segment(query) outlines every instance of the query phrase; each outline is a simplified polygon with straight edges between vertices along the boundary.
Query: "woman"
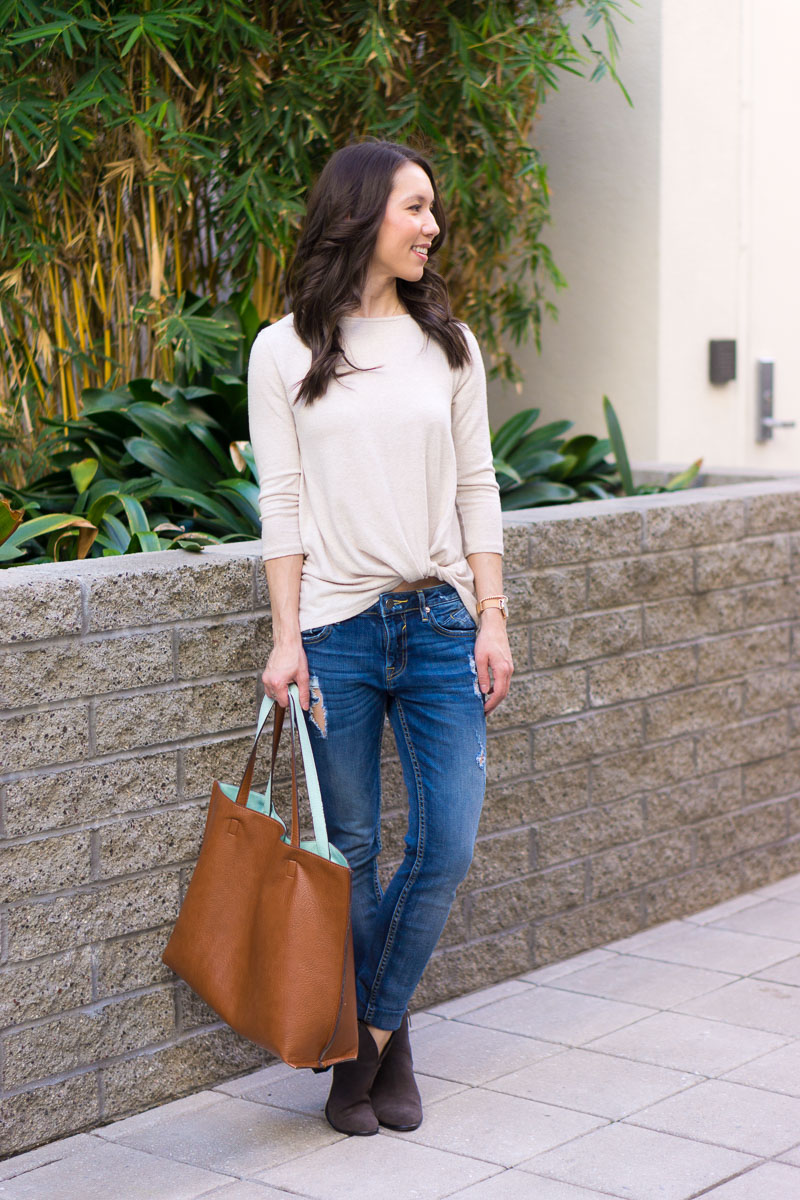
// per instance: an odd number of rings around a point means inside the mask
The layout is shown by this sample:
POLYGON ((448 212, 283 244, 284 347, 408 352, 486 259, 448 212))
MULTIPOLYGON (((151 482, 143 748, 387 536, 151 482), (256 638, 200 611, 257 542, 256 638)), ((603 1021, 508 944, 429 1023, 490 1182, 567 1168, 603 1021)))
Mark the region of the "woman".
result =
POLYGON ((312 742, 331 840, 344 854, 352 871, 352 913, 359 1019, 359 1057, 335 1067, 325 1114, 332 1127, 347 1134, 372 1135, 380 1128, 414 1130, 423 1119, 408 1035, 408 1004, 444 926, 458 885, 470 865, 485 786, 485 718, 505 697, 513 667, 505 627, 500 506, 490 447, 483 366, 475 337, 451 315, 446 286, 429 264, 445 237, 445 219, 430 164, 408 147, 378 141, 347 146, 331 156, 312 193, 287 285, 293 312, 258 333, 248 366, 250 431, 260 482, 259 498, 274 637, 263 678, 266 693, 285 706, 289 681, 297 682, 312 742), (409 797, 409 820, 402 862, 384 893, 379 883, 381 738, 387 713, 395 735, 409 797))

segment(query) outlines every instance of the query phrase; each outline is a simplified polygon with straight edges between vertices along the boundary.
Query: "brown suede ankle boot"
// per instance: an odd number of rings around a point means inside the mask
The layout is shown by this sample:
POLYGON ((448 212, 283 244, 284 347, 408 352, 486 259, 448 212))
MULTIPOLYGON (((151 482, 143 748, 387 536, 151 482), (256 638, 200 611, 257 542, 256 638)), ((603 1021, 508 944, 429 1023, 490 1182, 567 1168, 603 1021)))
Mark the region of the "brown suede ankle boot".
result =
POLYGON ((333 1079, 324 1115, 335 1130, 349 1135, 366 1136, 377 1134, 379 1127, 370 1099, 369 1092, 384 1056, 379 1055, 376 1043, 366 1023, 358 1020, 359 1048, 357 1059, 336 1064, 333 1068, 333 1079))
POLYGON ((407 1011, 400 1026, 393 1034, 386 1048, 370 1093, 373 1112, 381 1125, 396 1131, 410 1131, 419 1127, 423 1118, 421 1099, 414 1076, 409 1033, 409 1015, 407 1011))

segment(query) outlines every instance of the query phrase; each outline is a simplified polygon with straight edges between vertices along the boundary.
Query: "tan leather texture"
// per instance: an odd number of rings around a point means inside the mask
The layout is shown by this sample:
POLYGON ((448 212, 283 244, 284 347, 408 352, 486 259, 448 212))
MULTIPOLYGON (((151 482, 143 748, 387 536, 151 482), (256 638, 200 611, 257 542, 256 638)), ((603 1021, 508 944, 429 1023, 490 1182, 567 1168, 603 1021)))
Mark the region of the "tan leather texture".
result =
MULTIPOLYGON (((276 819, 246 806, 257 746, 257 737, 235 802, 229 799, 214 780, 199 857, 162 959, 235 1030, 294 1067, 322 1067, 357 1057, 358 1035, 350 917, 351 875, 349 868, 300 846, 294 730, 292 725, 292 827, 290 843, 280 840, 284 830, 276 819)), ((273 764, 285 710, 276 707, 272 760, 273 764)))

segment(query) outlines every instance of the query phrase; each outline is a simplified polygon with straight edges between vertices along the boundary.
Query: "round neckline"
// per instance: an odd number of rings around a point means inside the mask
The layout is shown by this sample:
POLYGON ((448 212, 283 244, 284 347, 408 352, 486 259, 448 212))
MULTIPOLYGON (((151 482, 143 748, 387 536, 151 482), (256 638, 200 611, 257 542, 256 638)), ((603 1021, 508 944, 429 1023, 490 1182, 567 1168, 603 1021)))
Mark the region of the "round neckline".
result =
POLYGON ((403 313, 389 316, 377 317, 366 317, 354 314, 347 314, 340 319, 343 321, 354 321, 377 322, 395 321, 399 320, 412 319, 410 313, 403 313))

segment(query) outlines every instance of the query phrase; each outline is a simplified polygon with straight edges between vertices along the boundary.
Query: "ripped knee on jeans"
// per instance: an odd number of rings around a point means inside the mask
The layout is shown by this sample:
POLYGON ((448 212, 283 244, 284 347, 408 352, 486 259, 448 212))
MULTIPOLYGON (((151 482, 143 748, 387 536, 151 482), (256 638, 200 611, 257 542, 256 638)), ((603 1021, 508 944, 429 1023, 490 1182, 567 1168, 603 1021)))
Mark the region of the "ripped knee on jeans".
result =
POLYGON ((315 674, 309 679, 310 695, 310 713, 311 721, 324 739, 327 735, 327 714, 318 678, 315 674))

